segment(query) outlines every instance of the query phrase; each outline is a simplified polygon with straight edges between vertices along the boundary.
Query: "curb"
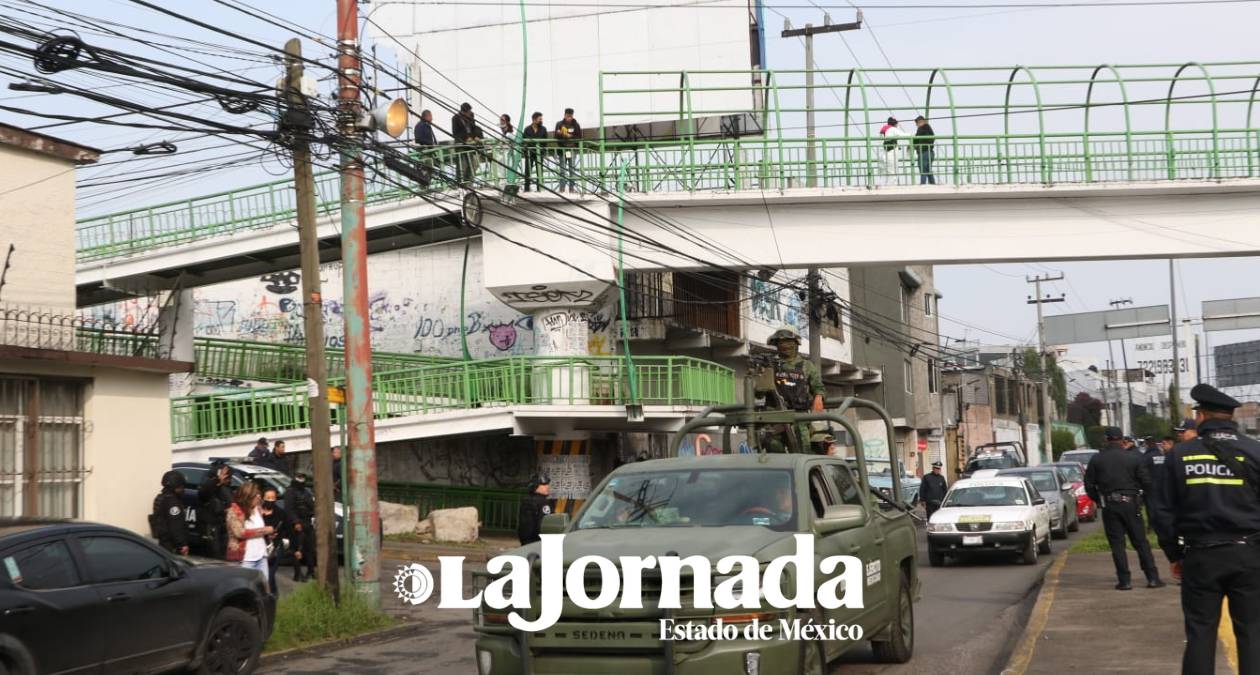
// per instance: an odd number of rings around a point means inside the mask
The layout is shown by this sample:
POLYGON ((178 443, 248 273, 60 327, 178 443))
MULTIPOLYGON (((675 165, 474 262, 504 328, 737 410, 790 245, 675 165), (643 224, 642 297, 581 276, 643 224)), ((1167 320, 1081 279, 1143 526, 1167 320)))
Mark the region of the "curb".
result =
POLYGON ((1023 675, 1030 665, 1039 638, 1046 626, 1061 572, 1071 554, 1070 551, 1065 551, 1063 555, 1052 563, 1042 580, 1042 584, 1035 604, 1016 647, 1004 668, 1000 671, 1002 675, 1023 675))
POLYGON ((264 654, 260 658, 258 667, 274 666, 295 657, 317 656, 350 646, 384 641, 397 637, 405 636, 417 632, 428 624, 424 622, 410 621, 400 625, 349 637, 336 639, 264 654))

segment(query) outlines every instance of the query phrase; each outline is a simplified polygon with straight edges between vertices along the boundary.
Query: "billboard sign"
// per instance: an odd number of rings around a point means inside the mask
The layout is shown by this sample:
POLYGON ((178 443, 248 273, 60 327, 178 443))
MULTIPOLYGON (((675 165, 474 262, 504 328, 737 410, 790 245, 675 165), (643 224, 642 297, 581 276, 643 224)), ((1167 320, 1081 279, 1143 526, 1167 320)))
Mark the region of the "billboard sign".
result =
POLYGON ((1170 334, 1168 305, 1159 305, 1102 311, 1048 316, 1044 320, 1044 336, 1047 345, 1058 345, 1080 343, 1101 342, 1113 339, 1156 337, 1170 334))
POLYGON ((1239 330, 1248 329, 1260 329, 1260 297, 1206 301, 1202 302, 1202 314, 1205 331, 1239 330))

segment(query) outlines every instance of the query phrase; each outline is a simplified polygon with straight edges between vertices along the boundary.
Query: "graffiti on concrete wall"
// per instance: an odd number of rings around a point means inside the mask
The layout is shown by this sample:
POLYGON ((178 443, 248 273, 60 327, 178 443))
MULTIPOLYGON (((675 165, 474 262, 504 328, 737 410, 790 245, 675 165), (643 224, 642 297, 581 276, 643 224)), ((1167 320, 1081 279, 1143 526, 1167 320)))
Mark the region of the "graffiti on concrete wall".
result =
POLYGON ((783 288, 778 284, 764 281, 757 278, 750 278, 748 282, 749 302, 752 319, 776 328, 784 324, 796 326, 805 335, 808 329, 808 316, 803 310, 802 301, 797 293, 783 288))

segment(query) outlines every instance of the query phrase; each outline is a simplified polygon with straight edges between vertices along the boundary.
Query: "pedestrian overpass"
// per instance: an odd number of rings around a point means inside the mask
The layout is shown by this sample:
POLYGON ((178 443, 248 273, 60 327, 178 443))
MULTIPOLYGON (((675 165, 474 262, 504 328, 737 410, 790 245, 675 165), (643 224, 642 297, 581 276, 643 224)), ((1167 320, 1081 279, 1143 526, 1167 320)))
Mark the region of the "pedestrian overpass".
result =
MULTIPOLYGON (((608 269, 607 251, 619 188, 626 193, 625 265, 632 269, 696 268, 705 261, 746 268, 1249 255, 1260 252, 1260 129, 1252 118, 1260 81, 1260 63, 1179 64, 817 71, 816 98, 835 100, 813 110, 820 121, 813 139, 803 133, 802 71, 645 73, 603 73, 598 136, 573 146, 581 195, 524 193, 504 204, 494 201, 505 181, 506 147, 491 148, 475 182, 486 212, 483 227, 525 245, 566 253, 608 269), (917 158, 903 138, 891 158, 877 130, 889 112, 907 118, 922 112, 935 127, 932 173, 938 185, 921 185, 917 158), (597 241, 592 249, 555 232, 584 230, 597 241), (895 108, 902 96, 916 108, 895 108)), ((79 304, 94 304, 129 294, 208 284, 298 266, 292 181, 280 181, 83 219, 77 228, 79 304)), ((467 236, 459 218, 464 192, 439 178, 424 189, 391 168, 369 171, 367 227, 370 251, 467 236)), ((486 268, 514 272, 489 284, 505 294, 561 281, 547 277, 545 259, 496 237, 501 246, 487 247, 486 268)), ((339 258, 337 176, 328 172, 317 177, 323 260, 339 258)), ((428 159, 447 167, 455 150, 441 147, 428 159)), ((554 164, 555 148, 542 147, 544 159, 554 164)))

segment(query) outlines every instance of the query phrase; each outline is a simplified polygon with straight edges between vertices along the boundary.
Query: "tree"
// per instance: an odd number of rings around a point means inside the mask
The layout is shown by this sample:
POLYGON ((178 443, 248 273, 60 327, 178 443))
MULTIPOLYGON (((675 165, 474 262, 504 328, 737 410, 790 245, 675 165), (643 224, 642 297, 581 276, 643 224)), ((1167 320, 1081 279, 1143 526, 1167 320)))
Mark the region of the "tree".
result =
POLYGON ((1158 439, 1171 435, 1171 425, 1168 420, 1156 415, 1145 413, 1135 417, 1133 421, 1134 435, 1139 438, 1148 437, 1152 437, 1158 439))
POLYGON ((1056 357, 1052 354, 1045 355, 1043 359, 1034 348, 1025 349, 1022 360, 1024 369, 1030 379, 1049 383, 1049 395, 1054 404, 1056 410, 1065 413, 1068 409, 1066 378, 1064 371, 1058 366, 1056 357))
POLYGON ((1183 413, 1181 409, 1182 405, 1175 384, 1170 383, 1168 392, 1169 408, 1170 422, 1176 423, 1181 421, 1183 413))
POLYGON ((1054 430, 1051 437, 1053 457, 1057 461, 1064 452, 1075 449, 1076 445, 1075 434, 1066 430, 1054 430))
POLYGON ((1097 425, 1086 427, 1086 437, 1089 447, 1096 449, 1100 449, 1104 447, 1105 443, 1105 436, 1104 427, 1097 425))
POLYGON ((1084 392, 1080 392, 1067 407, 1067 421, 1072 423, 1079 424, 1087 428, 1099 426, 1102 418, 1103 402, 1084 392))

